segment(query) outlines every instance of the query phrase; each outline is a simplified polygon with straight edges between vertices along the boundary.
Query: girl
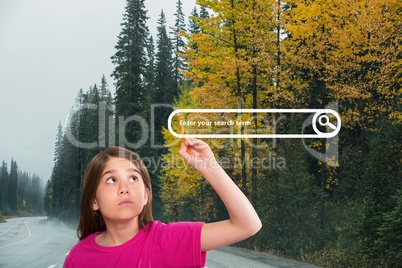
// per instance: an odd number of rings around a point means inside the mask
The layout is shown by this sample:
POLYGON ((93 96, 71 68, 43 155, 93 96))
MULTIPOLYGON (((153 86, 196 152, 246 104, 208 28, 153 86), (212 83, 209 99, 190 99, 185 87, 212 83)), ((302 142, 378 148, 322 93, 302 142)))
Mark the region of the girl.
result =
POLYGON ((260 219, 249 201, 217 162, 210 148, 205 142, 195 139, 187 139, 182 143, 179 153, 187 163, 197 170, 211 185, 223 201, 229 213, 230 219, 223 221, 211 223, 193 222, 182 222, 166 224, 153 220, 151 208, 152 193, 149 173, 141 160, 135 153, 120 147, 111 147, 95 156, 87 166, 84 177, 84 185, 81 206, 81 217, 78 229, 80 241, 71 249, 64 262, 64 267, 150 267, 154 268, 163 267, 204 267, 206 258, 206 251, 228 245, 237 242, 253 235, 261 228, 260 219))

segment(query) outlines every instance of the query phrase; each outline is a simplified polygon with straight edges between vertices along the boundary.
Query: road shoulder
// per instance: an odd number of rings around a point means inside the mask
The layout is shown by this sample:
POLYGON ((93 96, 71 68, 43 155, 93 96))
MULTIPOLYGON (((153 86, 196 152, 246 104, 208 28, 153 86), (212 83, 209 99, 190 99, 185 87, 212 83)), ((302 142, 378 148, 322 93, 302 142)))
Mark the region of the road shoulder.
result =
POLYGON ((242 248, 231 247, 227 246, 229 247, 225 247, 215 250, 229 253, 251 259, 280 268, 319 268, 319 266, 314 265, 296 261, 287 259, 272 255, 260 252, 242 248))

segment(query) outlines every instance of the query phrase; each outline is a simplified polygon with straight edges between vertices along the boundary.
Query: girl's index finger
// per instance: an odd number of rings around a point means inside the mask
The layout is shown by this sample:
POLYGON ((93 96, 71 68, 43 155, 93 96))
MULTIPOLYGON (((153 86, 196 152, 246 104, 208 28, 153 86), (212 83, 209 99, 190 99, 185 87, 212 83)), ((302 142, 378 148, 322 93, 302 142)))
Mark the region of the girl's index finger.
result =
MULTIPOLYGON (((182 123, 181 125, 181 120, 180 113, 177 113, 177 118, 179 123, 180 131, 181 134, 184 135, 184 129, 182 123)), ((183 143, 187 141, 188 140, 184 137, 181 138, 183 143)), ((186 145, 186 150, 188 153, 188 148, 186 145)))

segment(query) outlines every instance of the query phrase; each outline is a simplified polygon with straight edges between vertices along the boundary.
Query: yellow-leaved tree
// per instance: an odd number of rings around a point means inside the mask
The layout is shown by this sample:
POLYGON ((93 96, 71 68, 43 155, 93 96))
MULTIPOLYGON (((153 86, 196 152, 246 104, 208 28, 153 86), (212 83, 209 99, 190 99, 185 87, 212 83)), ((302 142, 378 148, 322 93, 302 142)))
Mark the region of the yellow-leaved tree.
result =
MULTIPOLYGON (((276 18, 275 1, 267 0, 237 1, 233 0, 213 1, 200 0, 196 2, 210 11, 211 15, 206 18, 193 18, 201 31, 194 33, 182 33, 188 41, 183 55, 188 63, 189 70, 182 70, 184 76, 192 82, 193 89, 185 93, 187 98, 182 97, 176 104, 178 108, 188 107, 192 108, 215 109, 261 108, 271 104, 277 107, 288 104, 294 100, 293 95, 288 91, 280 90, 276 83, 277 73, 277 35, 274 30, 277 23, 276 18), (183 103, 184 99, 191 99, 191 105, 187 106, 183 103)), ((257 195, 256 185, 259 171, 253 168, 252 161, 260 155, 266 155, 271 149, 265 141, 238 139, 217 139, 209 141, 218 157, 224 161, 224 167, 247 195, 255 202, 257 195)), ((250 115, 237 114, 230 118, 247 119, 251 116, 252 128, 257 130, 259 126, 259 119, 250 115)), ((175 174, 185 167, 163 168, 165 174, 175 174)), ((192 184, 188 189, 198 189, 196 175, 191 174, 195 180, 187 178, 188 182, 192 184)), ((244 127, 238 127, 228 131, 239 133, 246 131, 244 127)), ((173 148, 166 156, 166 162, 178 148, 173 148)), ((204 117, 213 121, 217 115, 204 115, 204 117)), ((165 132, 165 139, 168 144, 171 138, 169 133, 165 132)), ((182 186, 177 178, 176 185, 182 186)))
POLYGON ((304 80, 300 84, 308 85, 312 92, 303 91, 309 95, 307 98, 312 105, 321 105, 337 100, 341 109, 342 127, 351 129, 356 127, 365 131, 370 131, 377 117, 381 114, 386 115, 399 115, 395 110, 401 95, 400 86, 402 80, 401 69, 401 44, 402 36, 400 14, 402 2, 397 0, 369 0, 357 1, 333 0, 330 4, 324 0, 313 1, 295 0, 292 8, 285 12, 284 18, 285 22, 284 27, 288 37, 284 43, 286 59, 293 70, 289 73, 296 73, 298 78, 304 80))

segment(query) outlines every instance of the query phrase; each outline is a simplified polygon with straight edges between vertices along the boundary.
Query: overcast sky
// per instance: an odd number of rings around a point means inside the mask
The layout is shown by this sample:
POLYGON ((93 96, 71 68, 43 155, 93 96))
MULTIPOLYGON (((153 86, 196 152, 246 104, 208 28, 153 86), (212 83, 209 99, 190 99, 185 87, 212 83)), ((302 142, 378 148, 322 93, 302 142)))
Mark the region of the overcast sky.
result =
MULTIPOLYGON (((66 115, 73 104, 80 88, 86 91, 95 83, 99 84, 104 73, 113 92, 113 81, 110 75, 114 68, 110 58, 115 52, 117 37, 121 30, 120 25, 126 1, 120 0, 0 0, 0 161, 4 160, 10 164, 11 157, 17 161, 20 170, 39 175, 45 181, 50 178, 53 162, 53 150, 59 121, 64 125, 66 115)), ((173 25, 176 0, 146 0, 145 3, 149 18, 148 25, 156 41, 156 23, 162 8, 167 18, 167 25, 173 25)), ((182 0, 186 19, 195 5, 195 0, 182 0)))

